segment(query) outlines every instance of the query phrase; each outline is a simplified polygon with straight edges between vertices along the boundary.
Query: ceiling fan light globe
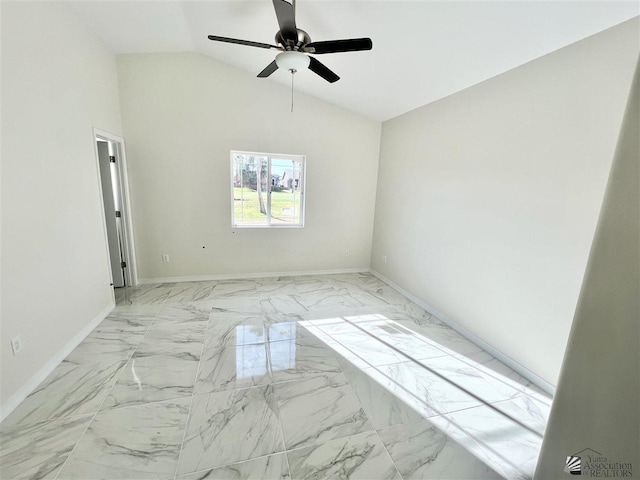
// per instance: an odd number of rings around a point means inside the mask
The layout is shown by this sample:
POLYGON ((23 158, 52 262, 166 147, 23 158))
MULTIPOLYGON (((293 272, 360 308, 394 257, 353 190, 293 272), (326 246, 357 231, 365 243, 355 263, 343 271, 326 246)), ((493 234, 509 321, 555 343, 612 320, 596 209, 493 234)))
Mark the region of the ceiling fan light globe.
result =
POLYGON ((292 70, 299 71, 308 68, 310 62, 310 58, 303 53, 295 51, 286 51, 277 55, 275 60, 278 68, 286 70, 292 70))

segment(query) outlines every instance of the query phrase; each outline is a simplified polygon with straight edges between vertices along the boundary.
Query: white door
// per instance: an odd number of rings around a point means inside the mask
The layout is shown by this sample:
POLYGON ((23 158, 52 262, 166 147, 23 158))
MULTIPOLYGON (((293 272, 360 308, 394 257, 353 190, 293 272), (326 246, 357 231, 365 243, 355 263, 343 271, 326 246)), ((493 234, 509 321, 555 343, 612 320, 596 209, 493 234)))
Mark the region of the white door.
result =
POLYGON ((117 209, 121 203, 114 196, 114 183, 118 185, 117 178, 113 178, 117 174, 117 170, 110 165, 115 162, 115 157, 109 155, 109 143, 104 141, 98 141, 97 143, 100 171, 100 176, 103 196, 105 217, 108 243, 113 282, 114 287, 121 287, 125 286, 125 278, 124 269, 126 265, 123 258, 120 231, 118 224, 121 220, 121 212, 117 209))

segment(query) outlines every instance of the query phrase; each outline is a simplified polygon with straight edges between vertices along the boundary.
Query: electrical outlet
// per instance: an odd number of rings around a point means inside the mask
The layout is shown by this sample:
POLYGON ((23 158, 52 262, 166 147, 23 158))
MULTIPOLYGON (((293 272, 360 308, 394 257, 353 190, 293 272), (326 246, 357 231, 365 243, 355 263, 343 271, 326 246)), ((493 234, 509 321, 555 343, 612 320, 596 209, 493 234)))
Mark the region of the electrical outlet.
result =
POLYGON ((18 335, 11 340, 13 355, 17 355, 23 349, 23 345, 22 340, 20 335, 18 335))
POLYGON ((169 255, 167 254, 162 254, 162 262, 165 263, 169 263, 170 259, 169 260, 169 255))
POLYGON ((346 250, 345 252, 345 256, 348 256, 346 257, 350 256, 350 250, 346 250))
POLYGON ((387 256, 385 255, 381 255, 381 258, 380 256, 382 263, 385 263, 386 265, 387 261, 387 256))

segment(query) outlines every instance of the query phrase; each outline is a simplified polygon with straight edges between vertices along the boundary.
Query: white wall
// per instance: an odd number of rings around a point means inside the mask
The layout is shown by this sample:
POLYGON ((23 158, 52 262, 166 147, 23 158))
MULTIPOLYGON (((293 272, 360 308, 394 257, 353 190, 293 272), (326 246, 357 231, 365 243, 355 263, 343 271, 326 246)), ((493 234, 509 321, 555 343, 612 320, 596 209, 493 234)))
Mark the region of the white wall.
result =
MULTIPOLYGON (((640 88, 640 67, 639 63, 609 181, 569 339, 558 386, 536 471, 537 479, 561 478, 566 457, 588 448, 599 452, 610 462, 632 463, 634 479, 640 478, 640 199, 640 88)), ((590 451, 582 455, 584 468, 589 455, 599 456, 590 451)))
POLYGON ((638 22, 636 18, 451 96, 383 123, 371 268, 378 271, 456 323, 550 383, 556 383, 597 220, 638 53, 638 22), (381 255, 387 255, 388 263, 381 262, 381 255))
POLYGON ((1 385, 0 403, 6 412, 20 396, 28 392, 29 380, 51 367, 50 361, 89 323, 109 309, 113 302, 105 241, 92 127, 121 134, 115 58, 105 50, 67 7, 51 2, 2 2, 2 236, 1 385), (17 335, 22 335, 24 349, 17 357, 11 354, 10 339, 17 335))
POLYGON ((117 56, 123 128, 126 140, 139 278, 146 279, 356 268, 369 268, 381 124, 300 93, 295 94, 295 113, 290 112, 290 89, 198 54, 147 54, 117 56), (231 229, 230 150, 299 154, 306 155, 307 167, 305 228, 300 229, 231 229), (170 255, 170 263, 161 263, 162 253, 170 255))

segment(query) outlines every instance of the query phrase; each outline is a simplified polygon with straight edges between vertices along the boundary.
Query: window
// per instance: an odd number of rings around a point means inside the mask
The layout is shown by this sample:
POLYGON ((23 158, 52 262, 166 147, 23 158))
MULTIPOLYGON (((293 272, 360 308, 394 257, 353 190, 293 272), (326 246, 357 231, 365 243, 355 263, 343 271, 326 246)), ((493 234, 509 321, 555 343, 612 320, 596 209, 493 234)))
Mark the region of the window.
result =
POLYGON ((237 227, 302 227, 304 222, 304 191, 305 179, 304 175, 305 157, 303 156, 231 151, 232 208, 232 226, 237 227))

